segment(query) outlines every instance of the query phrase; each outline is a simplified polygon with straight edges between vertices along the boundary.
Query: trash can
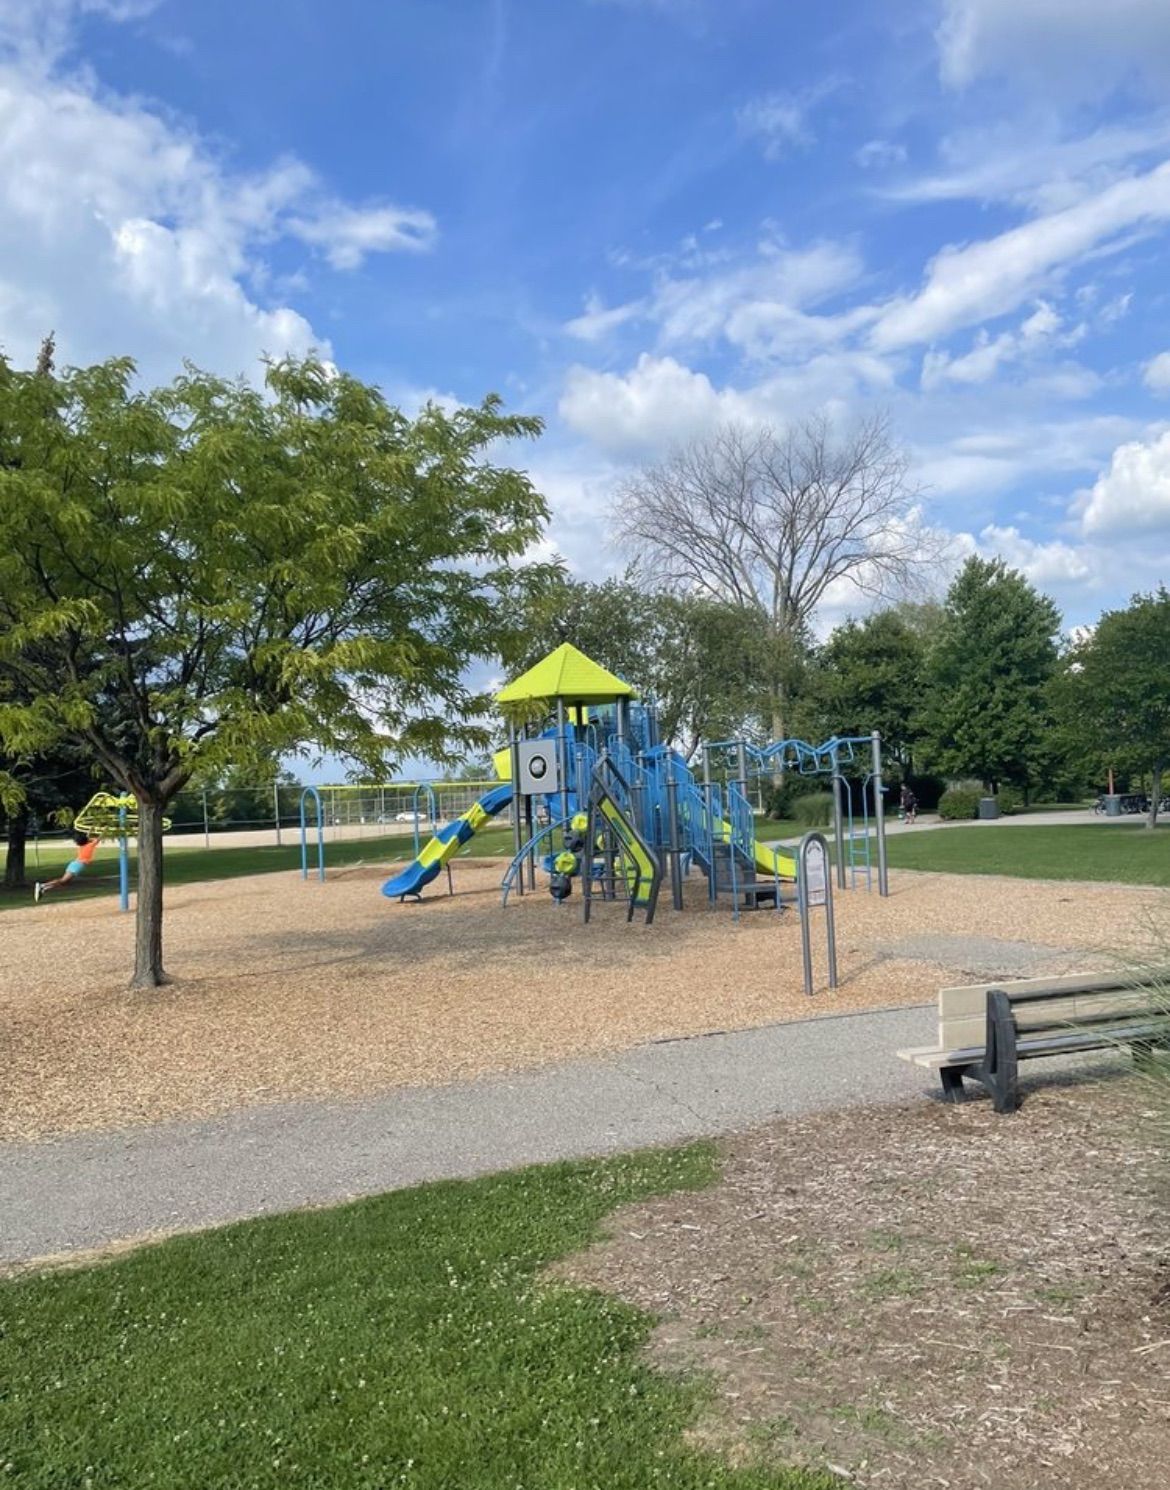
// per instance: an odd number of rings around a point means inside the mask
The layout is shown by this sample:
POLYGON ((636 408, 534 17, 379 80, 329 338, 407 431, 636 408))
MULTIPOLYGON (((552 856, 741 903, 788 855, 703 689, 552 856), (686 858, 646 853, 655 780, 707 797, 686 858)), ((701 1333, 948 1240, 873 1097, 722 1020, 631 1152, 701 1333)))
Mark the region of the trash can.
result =
POLYGON ((993 820, 1000 818, 1000 811, 998 801, 994 796, 980 798, 979 803, 978 816, 980 820, 993 820))
POLYGON ((1109 817, 1118 817, 1122 815, 1121 800, 1121 794, 1105 794, 1104 799, 1105 815, 1109 817))

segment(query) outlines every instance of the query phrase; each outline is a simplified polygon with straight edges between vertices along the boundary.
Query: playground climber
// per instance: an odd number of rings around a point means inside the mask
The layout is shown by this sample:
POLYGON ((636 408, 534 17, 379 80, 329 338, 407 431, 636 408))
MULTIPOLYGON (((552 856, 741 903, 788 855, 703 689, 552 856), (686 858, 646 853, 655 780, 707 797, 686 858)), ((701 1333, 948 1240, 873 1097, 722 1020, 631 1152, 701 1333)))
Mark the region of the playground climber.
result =
POLYGON ((37 882, 34 887, 34 898, 38 903, 46 893, 52 890, 66 887, 82 874, 94 857, 100 842, 99 838, 74 829, 72 836, 77 849, 75 857, 70 860, 61 876, 46 882, 37 882))

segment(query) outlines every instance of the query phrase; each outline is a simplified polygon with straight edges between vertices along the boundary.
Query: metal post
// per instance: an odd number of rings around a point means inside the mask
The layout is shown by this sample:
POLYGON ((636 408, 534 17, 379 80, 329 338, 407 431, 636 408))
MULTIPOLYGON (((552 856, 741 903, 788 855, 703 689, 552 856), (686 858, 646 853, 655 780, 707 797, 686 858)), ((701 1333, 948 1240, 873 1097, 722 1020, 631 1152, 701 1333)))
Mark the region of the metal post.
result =
POLYGON ((679 911, 683 910, 683 890, 681 856, 678 831, 678 786, 672 774, 668 774, 665 790, 667 813, 667 838, 670 859, 672 904, 674 910, 679 911))
MULTIPOLYGON (((517 730, 514 724, 509 724, 509 746, 511 762, 511 777, 513 789, 511 805, 511 813, 513 832, 514 859, 519 856, 522 844, 520 816, 521 808, 518 786, 519 768, 519 758, 517 730)), ((516 882, 521 896, 525 893, 523 868, 520 864, 516 882)))
POLYGON ((831 990, 838 986, 832 880, 827 861, 827 847, 823 835, 814 831, 803 835, 796 854, 798 904, 801 920, 802 951, 805 991, 808 997, 814 992, 810 921, 812 908, 823 904, 826 914, 828 985, 831 990), (809 858, 816 861, 815 875, 809 872, 809 858))
POLYGON ((738 783, 741 793, 746 799, 748 794, 748 773, 746 741, 740 740, 737 745, 738 765, 739 778, 738 783))
POLYGON ((276 842, 276 846, 282 846, 281 833, 279 783, 274 781, 273 786, 274 815, 276 842))
POLYGON ((846 868, 844 842, 844 829, 842 795, 846 784, 840 776, 839 757, 839 747, 833 743, 830 754, 834 811, 834 830, 837 882, 840 889, 846 888, 846 868))
POLYGON ((557 698, 558 757, 557 766, 561 790, 561 819, 568 818, 569 786, 568 782, 569 768, 568 742, 566 737, 567 719, 565 705, 563 699, 557 698))
POLYGON ((126 827, 126 808, 123 806, 118 809, 119 825, 119 876, 120 908, 122 912, 128 912, 130 908, 129 899, 129 864, 128 841, 126 827))
POLYGON ((201 791, 202 803, 202 809, 205 843, 205 848, 210 848, 209 821, 207 794, 205 786, 201 791))
POLYGON ((874 806, 877 843, 879 894, 884 897, 889 895, 885 831, 884 791, 883 785, 880 732, 872 732, 874 806))

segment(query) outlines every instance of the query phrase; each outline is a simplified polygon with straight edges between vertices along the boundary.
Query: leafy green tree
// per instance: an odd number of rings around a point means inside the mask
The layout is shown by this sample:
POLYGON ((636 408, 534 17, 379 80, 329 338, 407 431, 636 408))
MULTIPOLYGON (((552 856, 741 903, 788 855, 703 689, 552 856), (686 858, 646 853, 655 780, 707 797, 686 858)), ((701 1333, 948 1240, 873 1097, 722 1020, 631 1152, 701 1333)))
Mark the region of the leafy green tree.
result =
POLYGON ((26 886, 26 852, 28 836, 36 819, 45 824, 68 822, 77 808, 96 789, 91 769, 76 749, 61 747, 26 759, 10 759, 3 775, 7 780, 7 786, 0 780, 0 820, 6 836, 6 845, 3 887, 15 891, 26 886))
POLYGON ((1148 827, 1157 825, 1164 772, 1170 762, 1170 592, 1163 586, 1151 594, 1134 596, 1128 608, 1105 612, 1094 630, 1073 649, 1068 677, 1071 712, 1083 748, 1088 752, 1102 752, 1118 766, 1152 773, 1148 827))
POLYGON ((0 673, 11 685, 0 705, 0 748, 20 756, 66 741, 85 751, 112 783, 136 795, 139 826, 139 883, 134 984, 163 983, 162 820, 167 806, 192 778, 270 768, 274 759, 300 749, 333 753, 377 774, 408 752, 446 760, 486 746, 489 699, 467 685, 468 663, 516 645, 515 628, 545 570, 518 562, 541 533, 547 509, 525 475, 488 459, 498 441, 537 435, 539 420, 504 414, 498 399, 450 413, 432 405, 411 421, 373 389, 310 358, 269 366, 265 390, 189 370, 167 388, 136 392, 133 363, 123 359, 53 377, 21 373, 0 362, 0 673))
POLYGON ((516 663, 526 667, 566 640, 634 686, 641 696, 655 700, 663 740, 689 756, 703 738, 723 738, 756 729, 767 699, 771 659, 768 639, 742 608, 702 596, 647 589, 633 569, 623 576, 598 583, 565 580, 540 596, 529 625, 526 647, 516 663))
POLYGON ((1004 780, 1027 790, 1045 772, 1051 751, 1052 719, 1049 690, 1057 665, 1060 616, 1055 604, 997 558, 989 561, 970 557, 950 587, 927 666, 927 684, 923 704, 923 728, 934 768, 952 776, 975 775, 992 791, 1004 780))
POLYGON ((877 729, 882 736, 883 752, 905 772, 913 770, 913 753, 920 733, 919 720, 924 690, 928 632, 920 622, 922 607, 900 607, 877 612, 860 621, 850 620, 835 629, 819 652, 813 686, 819 734, 863 735, 877 729))

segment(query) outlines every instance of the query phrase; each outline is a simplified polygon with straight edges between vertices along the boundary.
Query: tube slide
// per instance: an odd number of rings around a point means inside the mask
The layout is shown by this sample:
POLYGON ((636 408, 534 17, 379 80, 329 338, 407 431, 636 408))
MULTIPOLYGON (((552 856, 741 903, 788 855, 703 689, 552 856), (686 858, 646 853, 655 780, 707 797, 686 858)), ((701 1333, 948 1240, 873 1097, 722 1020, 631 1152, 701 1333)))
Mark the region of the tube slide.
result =
POLYGON ((409 866, 383 885, 382 893, 390 898, 419 895, 424 887, 437 877, 444 864, 484 826, 487 821, 510 803, 513 793, 512 784, 504 783, 490 790, 459 817, 442 828, 422 849, 418 857, 409 866))

